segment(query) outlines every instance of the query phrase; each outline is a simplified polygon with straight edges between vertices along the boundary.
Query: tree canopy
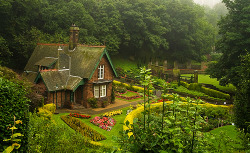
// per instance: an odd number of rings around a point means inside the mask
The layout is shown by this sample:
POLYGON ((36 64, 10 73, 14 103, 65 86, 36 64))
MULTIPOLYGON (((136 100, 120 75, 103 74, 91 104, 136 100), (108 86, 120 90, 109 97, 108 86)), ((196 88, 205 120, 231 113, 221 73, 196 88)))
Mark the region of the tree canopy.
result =
POLYGON ((92 0, 17 0, 0 0, 0 17, 1 21, 0 30, 0 48, 1 52, 0 57, 1 63, 8 66, 21 69, 23 68, 37 43, 68 43, 69 28, 73 23, 80 27, 80 43, 96 45, 106 45, 108 50, 112 54, 121 54, 138 58, 136 59, 150 60, 150 58, 158 58, 176 60, 183 62, 190 60, 201 60, 201 56, 211 52, 215 36, 214 27, 207 19, 205 13, 204 8, 196 4, 191 0, 104 0, 100 1, 92 0))
POLYGON ((223 0, 223 1, 230 12, 220 20, 219 25, 220 29, 219 33, 221 36, 216 46, 216 51, 223 53, 223 54, 219 61, 211 66, 209 69, 211 76, 219 79, 221 84, 224 85, 231 83, 237 87, 240 85, 239 72, 241 65, 241 59, 240 57, 250 51, 250 37, 249 39, 250 31, 250 1, 240 0, 223 0))

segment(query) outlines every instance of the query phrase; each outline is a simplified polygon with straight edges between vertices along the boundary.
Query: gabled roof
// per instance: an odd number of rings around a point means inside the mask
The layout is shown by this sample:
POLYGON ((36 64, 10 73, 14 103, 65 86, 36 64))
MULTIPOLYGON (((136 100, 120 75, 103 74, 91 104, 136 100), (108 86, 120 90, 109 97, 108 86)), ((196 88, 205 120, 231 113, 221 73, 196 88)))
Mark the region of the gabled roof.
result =
MULTIPOLYGON (((117 76, 117 74, 106 49, 105 46, 92 46, 78 45, 73 51, 69 50, 67 45, 57 44, 38 44, 35 49, 30 58, 24 70, 29 72, 37 72, 38 70, 37 65, 40 65, 49 67, 54 64, 55 64, 54 68, 59 69, 59 71, 44 72, 40 74, 46 84, 49 91, 52 91, 56 89, 61 89, 63 85, 66 85, 65 80, 66 78, 73 86, 63 87, 73 90, 76 83, 80 84, 80 79, 83 80, 83 78, 90 79, 100 62, 102 57, 106 56, 114 72, 115 76, 117 76), (62 71, 60 70, 67 70, 71 71, 66 74, 66 71, 62 71), (58 50, 59 46, 60 46, 62 50, 58 50)), ((25 76, 34 80, 33 73, 30 73, 25 76), (28 75, 32 74, 32 77, 28 75)))
POLYGON ((38 65, 43 66, 50 67, 52 65, 56 62, 58 58, 50 57, 44 57, 44 58, 35 63, 35 65, 37 65, 40 66, 38 65))
POLYGON ((40 72, 41 77, 44 83, 45 84, 48 91, 65 90, 72 90, 74 91, 78 86, 83 84, 84 83, 82 78, 80 77, 69 75, 69 70, 57 71, 59 70, 45 70, 40 72))

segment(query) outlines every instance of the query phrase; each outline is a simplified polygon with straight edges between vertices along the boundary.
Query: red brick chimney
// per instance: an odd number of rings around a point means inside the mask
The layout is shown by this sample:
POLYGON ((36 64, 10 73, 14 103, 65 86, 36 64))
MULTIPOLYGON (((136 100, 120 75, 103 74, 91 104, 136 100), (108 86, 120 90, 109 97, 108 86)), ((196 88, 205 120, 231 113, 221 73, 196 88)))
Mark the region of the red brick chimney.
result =
POLYGON ((77 47, 78 41, 79 31, 79 27, 77 27, 74 23, 70 28, 70 35, 69 46, 69 50, 72 50, 77 47))

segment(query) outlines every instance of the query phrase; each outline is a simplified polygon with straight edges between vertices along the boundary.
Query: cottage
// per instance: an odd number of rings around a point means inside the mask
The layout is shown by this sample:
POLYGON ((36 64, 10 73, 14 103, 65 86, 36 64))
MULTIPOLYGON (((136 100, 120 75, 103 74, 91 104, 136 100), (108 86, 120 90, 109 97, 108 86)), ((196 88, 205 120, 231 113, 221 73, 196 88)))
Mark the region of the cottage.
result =
POLYGON ((45 86, 45 103, 52 103, 56 104, 57 108, 61 108, 67 105, 80 104, 88 108, 90 105, 87 99, 93 98, 97 98, 97 105, 107 104, 111 102, 112 85, 113 79, 117 74, 105 46, 94 46, 78 45, 78 38, 79 28, 75 26, 70 27, 70 39, 69 44, 37 44, 37 45, 28 62, 24 70, 24 75, 31 81, 37 84, 45 86))

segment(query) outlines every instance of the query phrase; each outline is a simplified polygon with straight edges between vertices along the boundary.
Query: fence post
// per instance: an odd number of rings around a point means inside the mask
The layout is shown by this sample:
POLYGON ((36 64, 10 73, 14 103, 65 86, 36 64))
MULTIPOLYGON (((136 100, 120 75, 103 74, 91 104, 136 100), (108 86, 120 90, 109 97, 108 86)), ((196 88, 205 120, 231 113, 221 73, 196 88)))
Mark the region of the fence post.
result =
POLYGON ((198 71, 196 69, 194 72, 194 83, 198 83, 198 71))

